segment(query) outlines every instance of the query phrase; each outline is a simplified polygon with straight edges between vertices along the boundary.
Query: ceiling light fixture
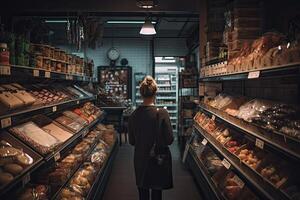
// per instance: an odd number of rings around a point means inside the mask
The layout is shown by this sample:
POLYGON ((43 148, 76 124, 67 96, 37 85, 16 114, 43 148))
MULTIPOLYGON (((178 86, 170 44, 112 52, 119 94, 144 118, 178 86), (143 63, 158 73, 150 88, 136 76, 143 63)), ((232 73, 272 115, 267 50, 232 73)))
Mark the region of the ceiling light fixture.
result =
POLYGON ((142 27, 140 31, 140 34, 143 35, 155 35, 156 33, 156 31, 152 23, 151 24, 151 20, 147 19, 146 18, 145 22, 142 27))
MULTIPOLYGON (((110 20, 105 22, 108 24, 143 24, 146 22, 144 21, 132 21, 126 20, 128 21, 116 20, 110 20)), ((153 21, 150 23, 155 24, 157 23, 153 21)))
POLYGON ((137 1, 136 5, 141 8, 144 9, 151 9, 156 6, 157 6, 157 0, 137 0, 137 1))

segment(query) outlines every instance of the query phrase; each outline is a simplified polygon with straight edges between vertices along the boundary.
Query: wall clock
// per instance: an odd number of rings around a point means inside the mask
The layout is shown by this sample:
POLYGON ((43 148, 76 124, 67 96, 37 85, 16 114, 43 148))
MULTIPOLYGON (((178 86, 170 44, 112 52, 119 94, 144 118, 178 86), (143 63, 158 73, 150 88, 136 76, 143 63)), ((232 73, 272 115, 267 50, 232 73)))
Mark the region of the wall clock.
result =
POLYGON ((115 48, 112 48, 108 50, 107 55, 107 56, 110 60, 111 65, 115 65, 116 61, 118 60, 120 56, 120 52, 115 48))

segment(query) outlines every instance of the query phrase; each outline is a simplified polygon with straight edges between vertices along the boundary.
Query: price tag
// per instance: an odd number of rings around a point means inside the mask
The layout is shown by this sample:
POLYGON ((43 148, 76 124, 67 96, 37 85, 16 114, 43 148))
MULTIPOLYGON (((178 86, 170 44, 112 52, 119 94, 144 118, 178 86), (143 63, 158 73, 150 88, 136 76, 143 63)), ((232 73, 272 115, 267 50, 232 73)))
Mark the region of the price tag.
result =
POLYGON ((248 79, 252 79, 259 78, 260 74, 260 71, 252 71, 254 72, 249 72, 248 77, 248 79))
POLYGON ((53 112, 56 112, 57 110, 57 106, 53 106, 52 109, 53 112))
POLYGON ((71 75, 66 75, 66 80, 73 80, 73 76, 71 75))
POLYGON ((29 184, 30 178, 31 180, 30 174, 31 173, 28 173, 23 177, 22 182, 23 188, 28 182, 29 184))
POLYGON ((58 153, 54 154, 54 158, 55 162, 59 160, 61 156, 60 153, 61 152, 56 152, 58 153))
POLYGON ((49 71, 45 71, 45 78, 50 78, 51 77, 51 73, 49 71))
POLYGON ((1 128, 5 128, 11 126, 11 117, 6 118, 2 119, 1 120, 1 128))
POLYGON ((215 115, 212 115, 212 118, 210 119, 215 120, 215 115))
POLYGON ((263 149, 264 147, 264 142, 261 140, 257 138, 256 139, 255 144, 258 148, 263 149))
POLYGON ((0 66, 0 74, 3 75, 11 75, 11 67, 9 66, 0 66))
POLYGON ((79 99, 76 103, 78 105, 80 103, 79 99))
POLYGON ((235 183, 242 189, 244 187, 245 183, 236 175, 232 178, 235 183))
POLYGON ((82 138, 84 138, 88 133, 89 132, 87 128, 86 130, 84 130, 82 134, 82 138))
POLYGON ((203 139, 202 143, 205 147, 208 142, 206 139, 205 139, 203 139))
POLYGON ((33 76, 35 77, 39 77, 39 70, 33 70, 33 76))
POLYGON ((225 158, 222 160, 222 163, 226 169, 228 169, 232 166, 231 165, 225 158))

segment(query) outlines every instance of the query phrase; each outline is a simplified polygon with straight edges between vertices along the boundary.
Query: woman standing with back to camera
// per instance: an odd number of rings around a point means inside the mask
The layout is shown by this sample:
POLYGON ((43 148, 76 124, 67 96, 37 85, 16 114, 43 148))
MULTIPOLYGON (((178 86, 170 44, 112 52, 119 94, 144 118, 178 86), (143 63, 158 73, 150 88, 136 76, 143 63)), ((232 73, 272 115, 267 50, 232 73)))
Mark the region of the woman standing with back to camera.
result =
POLYGON ((168 145, 171 145, 173 141, 173 134, 169 115, 166 109, 158 109, 155 105, 155 98, 157 90, 157 85, 154 79, 150 76, 146 76, 140 85, 140 92, 143 99, 143 104, 134 111, 129 120, 129 143, 135 147, 134 154, 134 164, 136 180, 136 184, 138 188, 140 200, 149 200, 151 195, 151 200, 162 200, 162 190, 173 188, 172 163, 171 154, 168 145))

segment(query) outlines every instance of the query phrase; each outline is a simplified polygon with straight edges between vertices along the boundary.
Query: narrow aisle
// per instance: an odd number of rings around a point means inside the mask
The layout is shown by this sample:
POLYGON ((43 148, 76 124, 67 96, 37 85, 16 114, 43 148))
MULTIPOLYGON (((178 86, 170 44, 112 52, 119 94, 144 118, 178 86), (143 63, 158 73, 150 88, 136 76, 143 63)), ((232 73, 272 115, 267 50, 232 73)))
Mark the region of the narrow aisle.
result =
MULTIPOLYGON (((103 200, 138 200, 138 195, 137 190, 135 184, 135 180, 133 164, 133 149, 130 145, 126 144, 120 147, 118 153, 114 162, 111 176, 109 181, 104 195, 103 200)), ((177 147, 177 143, 175 141, 171 148, 173 159, 173 165, 174 185, 174 189, 163 191, 163 200, 180 200, 184 199, 191 200, 200 200, 202 199, 199 192, 197 187, 189 171, 185 169, 180 160, 180 156, 179 151, 177 147)))

